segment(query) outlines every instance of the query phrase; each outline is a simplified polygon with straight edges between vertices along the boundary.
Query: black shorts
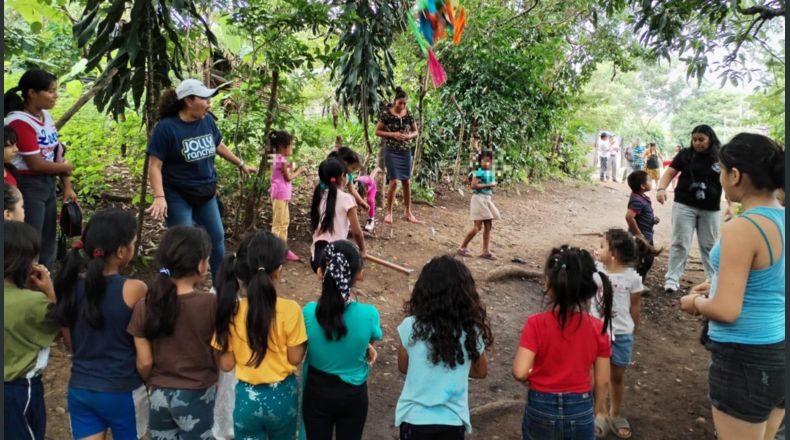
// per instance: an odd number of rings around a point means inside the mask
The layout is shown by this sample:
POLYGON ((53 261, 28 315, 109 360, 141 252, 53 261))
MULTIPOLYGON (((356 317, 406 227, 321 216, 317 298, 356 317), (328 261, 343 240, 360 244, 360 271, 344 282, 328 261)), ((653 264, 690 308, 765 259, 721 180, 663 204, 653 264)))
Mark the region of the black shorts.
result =
POLYGON ((713 407, 735 418, 751 423, 761 423, 766 421, 773 409, 785 407, 785 349, 784 342, 766 345, 753 345, 729 343, 721 343, 710 340, 706 343, 706 347, 711 353, 711 361, 709 369, 709 399, 713 407))
POLYGON ((324 250, 329 243, 324 240, 319 240, 314 244, 313 257, 311 261, 311 267, 314 273, 317 273, 318 268, 320 267, 322 255, 324 250))

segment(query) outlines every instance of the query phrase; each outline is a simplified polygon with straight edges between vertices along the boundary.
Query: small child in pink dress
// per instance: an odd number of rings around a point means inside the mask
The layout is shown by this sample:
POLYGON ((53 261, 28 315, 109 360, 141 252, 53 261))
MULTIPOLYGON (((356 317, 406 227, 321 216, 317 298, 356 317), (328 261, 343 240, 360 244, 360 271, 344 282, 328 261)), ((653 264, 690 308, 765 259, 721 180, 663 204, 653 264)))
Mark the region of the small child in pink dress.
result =
MULTIPOLYGON (((272 167, 272 172, 270 192, 272 200, 272 233, 282 239, 287 245, 288 229, 290 223, 289 206, 289 200, 291 199, 292 185, 291 181, 306 171, 303 166, 295 171, 291 170, 291 166, 287 158, 292 153, 293 136, 285 131, 273 131, 270 135, 271 144, 276 154, 272 167)), ((286 256, 287 261, 300 261, 299 257, 289 249, 286 256)))

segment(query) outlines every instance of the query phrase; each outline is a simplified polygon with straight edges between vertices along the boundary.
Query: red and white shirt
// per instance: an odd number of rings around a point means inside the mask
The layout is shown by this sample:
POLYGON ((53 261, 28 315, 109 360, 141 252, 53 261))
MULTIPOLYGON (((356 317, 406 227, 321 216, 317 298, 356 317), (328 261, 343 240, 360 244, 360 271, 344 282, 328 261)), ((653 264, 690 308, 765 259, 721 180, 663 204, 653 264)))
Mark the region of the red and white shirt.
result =
POLYGON ((21 174, 35 174, 29 168, 23 157, 38 154, 46 161, 53 162, 63 162, 63 148, 57 148, 60 144, 59 135, 49 111, 42 110, 44 118, 43 123, 36 117, 25 111, 12 111, 4 118, 4 124, 9 125, 16 131, 18 152, 12 163, 18 169, 21 174))

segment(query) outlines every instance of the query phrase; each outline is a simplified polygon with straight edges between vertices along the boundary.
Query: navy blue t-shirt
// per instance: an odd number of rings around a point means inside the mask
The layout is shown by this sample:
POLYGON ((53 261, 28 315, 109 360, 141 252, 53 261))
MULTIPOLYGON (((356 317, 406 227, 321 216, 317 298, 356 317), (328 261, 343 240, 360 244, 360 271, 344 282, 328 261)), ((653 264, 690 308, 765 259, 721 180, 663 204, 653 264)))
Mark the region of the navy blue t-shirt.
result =
POLYGON ((213 118, 208 116, 196 121, 190 122, 182 121, 177 115, 161 119, 155 127, 148 144, 146 153, 156 157, 163 161, 162 172, 164 186, 186 187, 214 183, 217 179, 214 163, 217 147, 221 143, 222 137, 213 118))
POLYGON ((136 355, 133 337, 126 331, 133 312, 123 300, 123 287, 126 279, 117 274, 105 277, 106 286, 101 305, 104 326, 100 329, 92 328, 82 316, 86 303, 85 286, 83 278, 79 280, 76 289, 78 308, 77 320, 70 329, 72 344, 72 365, 69 386, 74 388, 102 392, 129 392, 144 384, 136 371, 136 355))
POLYGON ((628 209, 636 213, 635 219, 640 231, 647 241, 653 241, 654 225, 654 214, 651 201, 648 196, 636 193, 632 193, 629 200, 628 209))

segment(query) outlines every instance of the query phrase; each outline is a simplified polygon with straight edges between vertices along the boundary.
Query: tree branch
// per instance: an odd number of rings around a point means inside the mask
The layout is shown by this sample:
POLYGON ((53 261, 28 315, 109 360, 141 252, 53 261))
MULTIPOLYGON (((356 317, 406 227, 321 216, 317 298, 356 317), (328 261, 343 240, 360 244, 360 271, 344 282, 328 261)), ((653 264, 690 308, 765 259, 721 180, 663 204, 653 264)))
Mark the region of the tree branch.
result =
POLYGON ((539 0, 534 0, 532 5, 530 7, 507 20, 505 22, 497 26, 502 26, 506 25, 519 18, 530 13, 539 3, 539 0))
POLYGON ((783 4, 778 8, 772 8, 766 5, 757 5, 746 8, 743 8, 739 2, 736 6, 737 11, 741 14, 746 15, 758 15, 765 20, 769 20, 780 16, 784 16, 785 12, 785 5, 783 4))

